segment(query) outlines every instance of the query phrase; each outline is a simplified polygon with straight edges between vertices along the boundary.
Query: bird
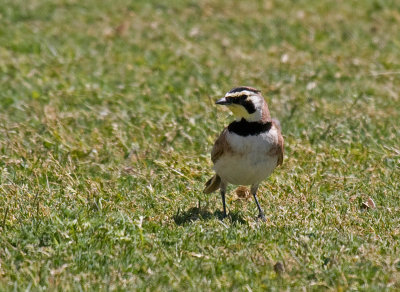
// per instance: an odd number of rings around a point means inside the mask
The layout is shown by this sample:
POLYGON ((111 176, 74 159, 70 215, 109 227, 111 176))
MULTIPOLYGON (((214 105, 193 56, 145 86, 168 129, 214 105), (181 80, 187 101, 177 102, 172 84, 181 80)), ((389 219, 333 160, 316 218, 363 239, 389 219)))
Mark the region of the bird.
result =
POLYGON ((226 93, 224 97, 217 100, 215 104, 225 106, 233 113, 235 120, 225 127, 215 142, 211 152, 211 158, 215 175, 206 182, 203 192, 209 194, 219 189, 222 200, 223 210, 223 218, 227 217, 225 196, 228 184, 250 186, 250 191, 255 200, 259 213, 258 218, 266 222, 265 215, 259 203, 257 196, 257 191, 261 182, 265 179, 268 178, 277 166, 282 165, 284 153, 284 139, 281 132, 280 121, 271 118, 268 106, 262 95, 260 90, 246 86, 240 86, 233 89, 226 93))

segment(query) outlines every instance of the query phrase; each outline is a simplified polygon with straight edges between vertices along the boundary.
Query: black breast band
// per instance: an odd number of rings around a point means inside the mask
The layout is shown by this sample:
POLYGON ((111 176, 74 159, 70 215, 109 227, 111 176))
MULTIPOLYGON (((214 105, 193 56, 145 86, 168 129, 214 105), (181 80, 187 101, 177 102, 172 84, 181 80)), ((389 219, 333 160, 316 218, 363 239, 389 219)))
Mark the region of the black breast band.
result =
POLYGON ((263 123, 259 122, 249 122, 242 118, 239 122, 235 121, 229 124, 228 129, 229 131, 241 136, 257 135, 270 130, 272 126, 272 122, 263 123))

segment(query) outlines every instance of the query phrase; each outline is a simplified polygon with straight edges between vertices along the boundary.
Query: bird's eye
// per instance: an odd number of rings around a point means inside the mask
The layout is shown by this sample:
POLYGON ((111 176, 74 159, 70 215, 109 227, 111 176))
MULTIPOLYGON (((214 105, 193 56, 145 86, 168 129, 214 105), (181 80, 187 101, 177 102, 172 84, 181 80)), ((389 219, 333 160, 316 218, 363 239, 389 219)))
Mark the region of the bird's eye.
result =
POLYGON ((248 96, 249 95, 240 95, 242 96, 238 97, 238 100, 242 101, 242 102, 247 100, 248 96))

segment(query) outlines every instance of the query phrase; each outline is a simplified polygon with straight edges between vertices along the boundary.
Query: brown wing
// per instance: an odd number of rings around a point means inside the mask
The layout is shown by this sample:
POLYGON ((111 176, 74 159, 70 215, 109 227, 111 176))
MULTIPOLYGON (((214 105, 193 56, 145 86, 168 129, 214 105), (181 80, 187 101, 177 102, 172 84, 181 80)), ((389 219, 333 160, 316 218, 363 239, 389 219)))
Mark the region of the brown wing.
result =
POLYGON ((277 166, 280 165, 282 165, 283 161, 284 149, 284 141, 283 136, 282 136, 280 131, 279 130, 278 141, 278 157, 277 166))
POLYGON ((282 165, 283 161, 284 149, 284 139, 281 133, 281 129, 279 121, 273 119, 272 121, 273 127, 274 125, 277 129, 278 135, 278 140, 276 144, 273 146, 276 146, 272 148, 270 153, 278 156, 277 165, 282 165))
POLYGON ((225 153, 231 151, 231 148, 227 140, 227 134, 228 130, 226 127, 222 132, 218 138, 215 142, 211 152, 211 159, 214 164, 215 164, 220 157, 225 153))

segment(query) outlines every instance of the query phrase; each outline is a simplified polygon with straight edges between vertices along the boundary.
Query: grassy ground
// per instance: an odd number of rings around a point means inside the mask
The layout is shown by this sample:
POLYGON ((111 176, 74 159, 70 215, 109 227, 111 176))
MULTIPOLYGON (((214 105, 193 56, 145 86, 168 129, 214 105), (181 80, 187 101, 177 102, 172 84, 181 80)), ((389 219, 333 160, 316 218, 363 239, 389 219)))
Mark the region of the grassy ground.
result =
POLYGON ((0 290, 175 290, 230 290, 249 291, 293 289, 323 290, 400 290, 400 94, 400 5, 398 1, 367 0, 363 1, 211 1, 154 1, 0 0, 0 290), (214 106, 213 102, 234 86, 249 85, 262 90, 273 114, 281 120, 286 145, 284 164, 260 187, 260 201, 266 212, 267 224, 256 221, 257 211, 252 199, 238 197, 232 187, 228 196, 229 219, 220 220, 221 201, 218 194, 202 195, 203 184, 212 174, 209 155, 214 139, 232 117, 214 106), (362 207, 369 198, 375 202, 376 208, 362 207))

